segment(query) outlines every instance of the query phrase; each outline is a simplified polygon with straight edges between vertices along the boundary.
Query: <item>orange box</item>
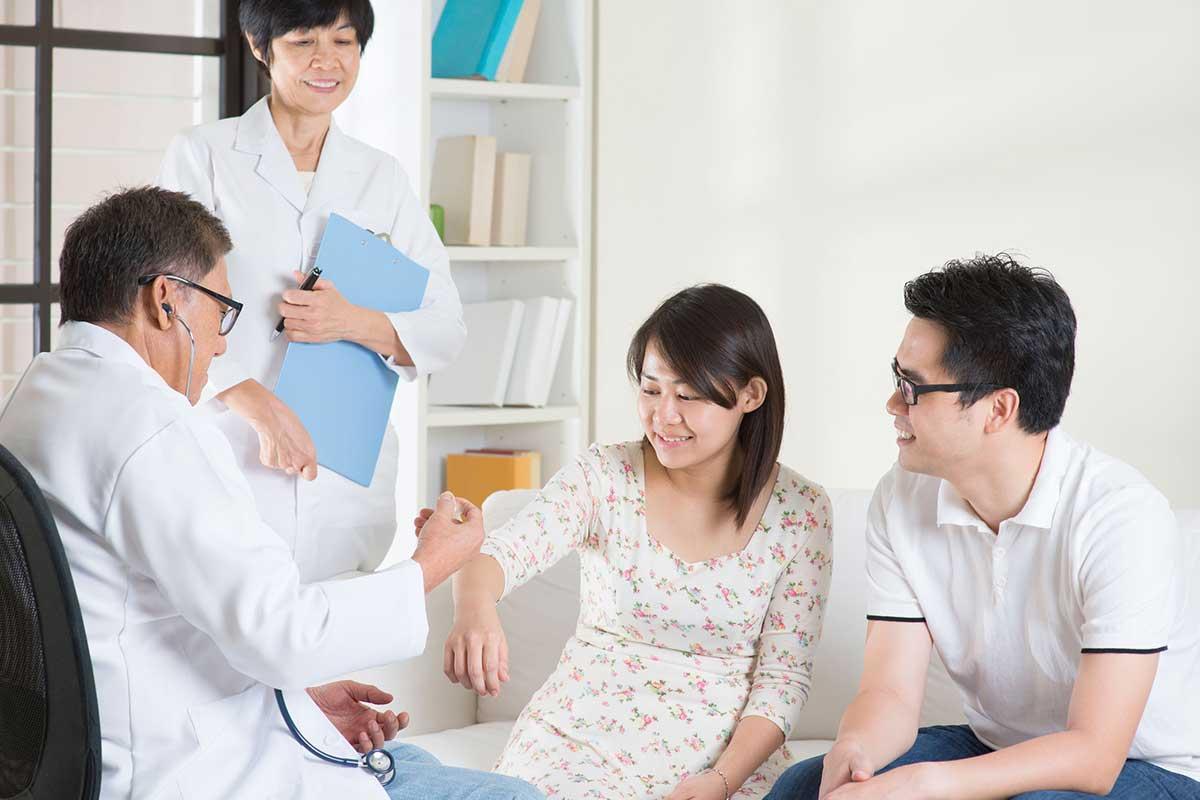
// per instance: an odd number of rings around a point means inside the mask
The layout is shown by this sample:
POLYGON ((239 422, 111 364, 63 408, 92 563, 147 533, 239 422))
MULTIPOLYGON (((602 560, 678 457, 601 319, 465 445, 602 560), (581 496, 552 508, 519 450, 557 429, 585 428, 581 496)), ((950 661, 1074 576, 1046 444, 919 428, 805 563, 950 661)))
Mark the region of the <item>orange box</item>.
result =
POLYGON ((446 490, 481 507, 486 498, 494 492, 511 489, 541 489, 541 464, 540 453, 533 451, 476 450, 446 456, 446 490))

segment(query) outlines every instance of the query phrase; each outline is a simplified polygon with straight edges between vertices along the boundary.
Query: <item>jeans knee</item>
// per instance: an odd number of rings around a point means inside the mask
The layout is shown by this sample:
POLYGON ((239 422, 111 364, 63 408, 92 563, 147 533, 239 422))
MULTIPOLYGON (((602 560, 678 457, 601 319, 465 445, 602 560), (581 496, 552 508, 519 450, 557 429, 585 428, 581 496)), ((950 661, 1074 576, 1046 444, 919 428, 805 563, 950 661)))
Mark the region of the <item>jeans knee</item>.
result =
POLYGON ((491 790, 488 794, 488 800, 545 800, 545 795, 535 787, 524 780, 508 776, 492 773, 492 779, 491 790))
POLYGON ((763 800, 816 800, 822 778, 824 756, 818 756, 793 765, 784 772, 763 800))

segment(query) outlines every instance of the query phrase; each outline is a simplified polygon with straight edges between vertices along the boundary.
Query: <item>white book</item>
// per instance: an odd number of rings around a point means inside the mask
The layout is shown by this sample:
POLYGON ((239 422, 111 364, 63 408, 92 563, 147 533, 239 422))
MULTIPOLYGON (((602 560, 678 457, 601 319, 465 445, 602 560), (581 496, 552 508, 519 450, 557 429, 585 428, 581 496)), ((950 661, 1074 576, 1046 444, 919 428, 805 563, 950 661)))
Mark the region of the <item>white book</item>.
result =
POLYGON ((543 406, 547 404, 572 305, 571 300, 548 297, 539 297, 526 300, 526 310, 511 377, 505 399, 506 405, 543 406))
POLYGON ((526 298, 526 308, 517 347, 517 352, 505 398, 505 405, 540 406, 547 402, 541 390, 544 383, 544 373, 554 367, 547 364, 552 346, 560 300, 552 297, 526 298))
POLYGON ((430 377, 428 403, 435 405, 475 405, 502 406, 511 374, 526 303, 517 300, 467 304, 463 305, 463 318, 467 331, 466 341, 458 360, 441 372, 430 377))
POLYGON ((491 221, 491 244, 501 246, 525 246, 531 172, 531 155, 524 153, 499 153, 494 174, 494 204, 491 221))
POLYGON ((493 199, 497 145, 495 136, 473 135, 438 139, 431 181, 431 202, 444 208, 444 243, 448 245, 466 245, 485 246, 491 244, 493 199))

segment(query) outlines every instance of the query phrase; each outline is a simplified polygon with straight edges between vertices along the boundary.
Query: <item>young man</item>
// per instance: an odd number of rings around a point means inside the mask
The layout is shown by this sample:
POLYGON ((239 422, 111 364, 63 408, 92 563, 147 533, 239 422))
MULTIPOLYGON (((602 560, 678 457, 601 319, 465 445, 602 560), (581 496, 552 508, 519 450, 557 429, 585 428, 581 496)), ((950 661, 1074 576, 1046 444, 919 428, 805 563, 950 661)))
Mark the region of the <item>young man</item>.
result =
MULTIPOLYGON (((905 285, 905 305, 913 315, 891 366, 896 390, 886 403, 898 433, 899 461, 876 488, 868 519, 869 618, 863 679, 857 696, 845 713, 830 753, 793 766, 776 784, 771 800, 905 800, 909 798, 1162 798, 1200 800, 1200 705, 1193 686, 1200 677, 1200 601, 1188 593, 1187 548, 1165 498, 1136 470, 1069 437, 1057 427, 1073 380, 1076 321, 1068 297, 1051 276, 998 255, 948 264, 905 285), (968 725, 917 729, 932 645, 961 691, 968 725)), ((1122 364, 1113 369, 1126 374, 1137 365, 1122 364)))

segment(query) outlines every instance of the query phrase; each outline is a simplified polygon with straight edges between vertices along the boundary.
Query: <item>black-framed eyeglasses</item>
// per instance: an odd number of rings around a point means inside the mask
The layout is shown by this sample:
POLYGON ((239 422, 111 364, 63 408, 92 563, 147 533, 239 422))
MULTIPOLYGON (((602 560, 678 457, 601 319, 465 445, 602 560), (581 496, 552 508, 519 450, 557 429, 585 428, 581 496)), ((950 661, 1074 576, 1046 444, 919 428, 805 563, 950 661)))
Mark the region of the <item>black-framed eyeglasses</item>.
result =
POLYGON ((893 359, 891 364, 894 386, 899 392, 906 405, 911 406, 916 405, 921 395, 936 392, 959 392, 985 388, 992 391, 1005 388, 1001 385, 986 383, 930 384, 916 384, 900 373, 897 359, 893 359))
POLYGON ((186 285, 207 295, 225 306, 222 312, 219 330, 220 336, 225 336, 232 330, 243 307, 242 303, 225 296, 197 283, 182 277, 167 273, 155 273, 142 276, 138 280, 138 286, 147 286, 160 276, 186 285))

